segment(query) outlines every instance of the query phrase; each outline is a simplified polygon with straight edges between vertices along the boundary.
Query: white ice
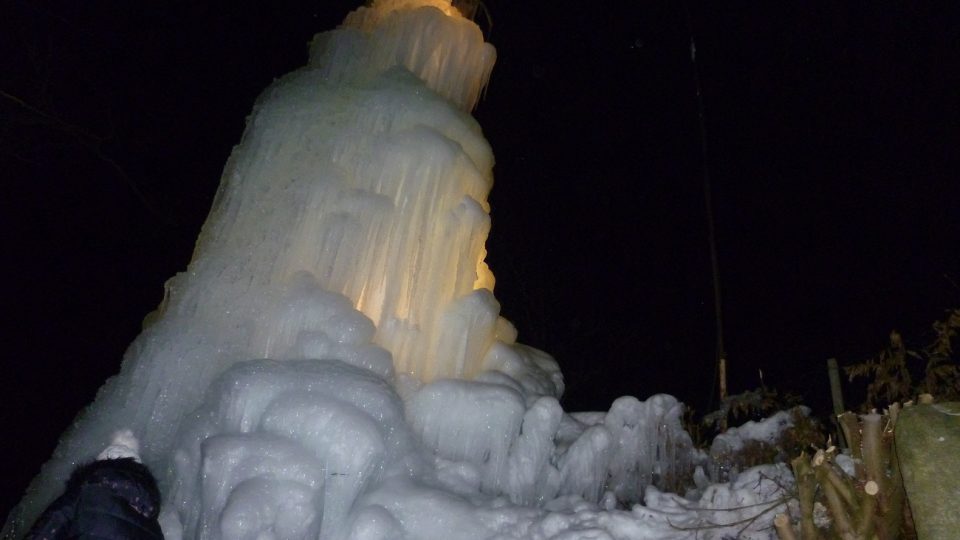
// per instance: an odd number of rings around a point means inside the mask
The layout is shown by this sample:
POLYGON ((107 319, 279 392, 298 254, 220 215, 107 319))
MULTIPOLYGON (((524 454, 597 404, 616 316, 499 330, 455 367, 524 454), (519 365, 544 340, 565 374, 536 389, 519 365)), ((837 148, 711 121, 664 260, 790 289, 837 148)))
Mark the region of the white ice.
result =
POLYGON ((618 398, 607 412, 565 414, 558 401, 565 386, 557 363, 544 352, 516 343, 517 329, 499 315, 492 273, 484 261, 493 161, 491 150, 470 112, 488 79, 496 54, 473 23, 459 16, 448 0, 379 0, 350 14, 340 28, 314 38, 309 65, 278 80, 257 101, 242 140, 227 162, 215 202, 187 270, 167 282, 165 299, 126 354, 120 373, 106 384, 68 432, 5 525, 3 537, 16 538, 60 491, 72 467, 97 455, 116 428, 131 428, 141 440, 143 461, 158 475, 164 497, 162 523, 168 539, 572 539, 719 538, 744 530, 742 538, 773 538, 769 524, 791 480, 784 467, 768 466, 743 472, 732 482, 673 495, 707 458, 695 450, 681 425, 682 405, 668 395, 618 398))
MULTIPOLYGON (((709 460, 710 478, 715 482, 728 480, 736 477, 739 472, 736 456, 749 442, 757 442, 773 447, 785 430, 794 426, 794 411, 779 411, 768 417, 758 421, 748 421, 739 426, 730 428, 715 437, 712 442, 709 453, 709 460)), ((795 413, 809 416, 810 410, 805 407, 801 407, 795 413)))

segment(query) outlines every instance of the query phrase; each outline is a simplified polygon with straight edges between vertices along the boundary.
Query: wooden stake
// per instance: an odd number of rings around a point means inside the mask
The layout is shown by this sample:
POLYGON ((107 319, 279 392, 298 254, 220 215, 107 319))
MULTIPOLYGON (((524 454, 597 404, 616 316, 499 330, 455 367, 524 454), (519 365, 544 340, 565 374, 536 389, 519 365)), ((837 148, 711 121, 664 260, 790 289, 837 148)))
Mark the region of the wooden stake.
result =
POLYGON ((838 424, 838 417, 844 413, 845 411, 839 373, 838 363, 836 358, 831 358, 827 360, 828 374, 830 385, 833 405, 835 430, 837 434, 837 438, 840 443, 842 448, 846 449, 848 442, 845 437, 841 436, 841 431, 838 424))
POLYGON ((839 374, 838 362, 836 358, 831 358, 827 360, 829 378, 830 382, 834 414, 838 416, 844 413, 845 411, 839 374))
POLYGON ((727 398, 728 394, 727 382, 726 367, 726 359, 724 355, 721 355, 719 359, 719 388, 720 398, 721 402, 727 398))
POLYGON ((797 540, 788 515, 780 513, 776 515, 774 519, 774 525, 777 533, 780 540, 797 540))

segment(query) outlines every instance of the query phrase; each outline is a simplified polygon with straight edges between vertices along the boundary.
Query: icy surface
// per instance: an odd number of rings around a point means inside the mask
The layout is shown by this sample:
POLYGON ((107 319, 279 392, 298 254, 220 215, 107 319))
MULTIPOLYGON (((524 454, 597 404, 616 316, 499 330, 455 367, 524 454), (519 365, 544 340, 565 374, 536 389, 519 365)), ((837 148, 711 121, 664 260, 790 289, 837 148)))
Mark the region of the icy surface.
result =
MULTIPOLYGON (((749 442, 773 446, 785 431, 794 426, 793 411, 779 411, 768 417, 758 421, 749 421, 740 426, 731 428, 715 437, 712 442, 709 454, 710 478, 716 482, 725 481, 736 478, 739 473, 736 456, 749 442)), ((809 409, 801 407, 797 410, 798 414, 809 415, 809 409)))
POLYGON ((700 473, 697 494, 689 499, 669 493, 689 486, 704 459, 681 426, 682 405, 668 395, 618 398, 607 412, 565 414, 558 402, 565 386, 558 365, 547 353, 516 343, 517 329, 499 315, 492 274, 484 261, 494 157, 470 111, 489 76, 495 54, 476 26, 442 0, 380 0, 349 15, 341 28, 314 38, 309 65, 277 81, 258 99, 243 138, 226 165, 217 196, 188 269, 167 282, 165 299, 126 354, 120 373, 105 384, 94 403, 79 416, 4 527, 4 538, 16 538, 58 493, 73 466, 96 456, 117 428, 129 428, 141 439, 143 460, 158 476, 164 497, 162 524, 168 539, 567 539, 722 538, 746 527, 743 538, 770 538, 769 523, 790 480, 788 470, 771 466, 742 473, 734 483, 710 486, 700 473))

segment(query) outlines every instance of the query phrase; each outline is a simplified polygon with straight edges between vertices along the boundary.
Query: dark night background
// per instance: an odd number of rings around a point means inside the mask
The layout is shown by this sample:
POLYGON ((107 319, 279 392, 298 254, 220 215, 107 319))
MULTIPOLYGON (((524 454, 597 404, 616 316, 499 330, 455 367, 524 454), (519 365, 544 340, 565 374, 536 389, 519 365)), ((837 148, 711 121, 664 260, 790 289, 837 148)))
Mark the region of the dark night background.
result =
MULTIPOLYGON (((803 394, 820 415, 829 409, 825 360, 834 355, 843 364, 862 360, 884 347, 891 328, 903 331, 909 347, 931 338, 930 323, 960 303, 958 144, 960 140, 960 10, 954 2, 689 2, 705 105, 731 392, 758 387, 760 368, 767 386, 803 394)), ((6 0, 0 3, 0 91, 0 175, 6 190, 0 202, 4 251, 4 373, 0 397, 7 461, 0 511, 4 516, 52 451, 58 436, 106 378, 118 370, 123 351, 139 331, 141 318, 161 300, 163 281, 185 268, 231 147, 238 142, 254 99, 273 79, 306 63, 306 43, 315 32, 334 27, 356 2, 231 3, 190 1, 100 2, 6 0)), ((711 405, 715 332, 697 106, 684 7, 674 2, 567 3, 487 1, 493 22, 489 37, 500 55, 485 98, 475 112, 497 156, 489 256, 504 314, 518 326, 521 341, 553 353, 566 375, 566 410, 605 410, 617 396, 670 392, 703 412, 711 405)))

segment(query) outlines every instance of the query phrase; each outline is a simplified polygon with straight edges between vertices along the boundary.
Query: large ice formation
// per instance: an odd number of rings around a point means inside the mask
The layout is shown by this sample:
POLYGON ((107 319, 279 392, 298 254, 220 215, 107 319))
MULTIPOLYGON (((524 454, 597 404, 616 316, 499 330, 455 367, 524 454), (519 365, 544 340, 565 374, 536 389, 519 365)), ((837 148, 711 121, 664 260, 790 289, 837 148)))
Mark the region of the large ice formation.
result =
MULTIPOLYGON (((484 262, 494 156, 470 113, 488 78, 496 55, 478 28, 444 0, 379 0, 350 14, 340 28, 314 38, 309 65, 278 80, 258 99, 242 140, 227 162, 217 196, 188 269, 167 282, 165 299, 126 354, 120 373, 105 384, 93 404, 79 416, 4 527, 4 538, 18 537, 60 490, 72 466, 95 457, 114 429, 129 427, 141 438, 143 459, 158 475, 164 496, 163 525, 167 539, 277 539, 692 538, 700 524, 737 521, 780 495, 790 475, 778 468, 744 472, 737 483, 703 488, 688 499, 666 492, 678 488, 703 456, 693 451, 680 422, 682 405, 669 396, 618 399, 608 412, 565 414, 558 403, 564 384, 556 362, 546 353, 515 343, 516 329, 499 315, 493 276, 484 262), (748 507, 741 514, 724 508, 737 503, 748 507)), ((718 538, 739 526, 701 529, 698 538, 718 538)), ((765 539, 763 519, 746 532, 765 539)))

